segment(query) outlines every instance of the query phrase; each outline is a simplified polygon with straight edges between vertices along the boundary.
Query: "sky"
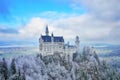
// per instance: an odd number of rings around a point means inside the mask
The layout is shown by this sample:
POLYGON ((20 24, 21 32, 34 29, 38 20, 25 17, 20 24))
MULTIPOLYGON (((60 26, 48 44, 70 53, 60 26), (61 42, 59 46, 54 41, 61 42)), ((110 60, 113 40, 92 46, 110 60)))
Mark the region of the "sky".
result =
POLYGON ((19 45, 20 43, 24 45, 24 43, 29 44, 39 43, 38 42, 38 40, 42 33, 42 35, 44 35, 46 24, 49 28, 50 34, 50 36, 53 31, 54 35, 60 36, 64 36, 66 42, 69 41, 74 42, 76 35, 80 36, 80 41, 83 42, 105 43, 114 44, 120 44, 120 14, 119 16, 120 10, 120 0, 0 0, 0 44, 4 44, 7 42, 12 43, 16 43, 13 45, 19 45))

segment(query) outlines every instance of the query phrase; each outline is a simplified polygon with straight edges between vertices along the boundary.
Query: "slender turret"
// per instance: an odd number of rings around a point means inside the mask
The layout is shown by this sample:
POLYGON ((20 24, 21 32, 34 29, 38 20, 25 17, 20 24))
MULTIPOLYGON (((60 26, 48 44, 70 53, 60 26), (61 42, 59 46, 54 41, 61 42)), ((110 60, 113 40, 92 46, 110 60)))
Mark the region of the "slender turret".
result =
POLYGON ((77 52, 79 52, 80 42, 79 38, 80 37, 76 36, 75 44, 77 49, 77 52))
POLYGON ((47 24, 45 32, 46 36, 50 35, 49 34, 49 31, 48 26, 47 24))

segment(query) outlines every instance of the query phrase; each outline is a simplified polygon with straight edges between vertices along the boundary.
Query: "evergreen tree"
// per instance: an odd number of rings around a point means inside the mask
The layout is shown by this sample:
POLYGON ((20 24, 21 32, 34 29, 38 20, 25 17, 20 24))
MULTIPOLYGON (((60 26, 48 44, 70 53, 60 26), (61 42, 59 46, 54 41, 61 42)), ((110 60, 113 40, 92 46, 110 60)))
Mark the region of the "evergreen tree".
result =
POLYGON ((23 73, 22 80, 26 80, 25 73, 23 73))
POLYGON ((19 68, 18 71, 18 75, 21 76, 21 73, 19 68))
POLYGON ((73 53, 73 56, 72 61, 76 61, 76 59, 78 55, 77 53, 73 53))
POLYGON ((12 59, 11 66, 11 72, 12 76, 14 74, 16 74, 16 70, 15 59, 12 59))
POLYGON ((94 57, 100 66, 100 61, 98 56, 94 50, 94 57))
POLYGON ((3 58, 2 68, 2 72, 5 79, 6 80, 8 79, 8 71, 7 64, 5 58, 3 58))
POLYGON ((19 68, 18 71, 18 72, 12 75, 11 76, 9 80, 26 80, 25 75, 26 74, 22 74, 19 68))
POLYGON ((88 56, 91 54, 91 48, 87 46, 88 47, 84 47, 83 50, 83 54, 82 52, 84 60, 88 60, 88 56))

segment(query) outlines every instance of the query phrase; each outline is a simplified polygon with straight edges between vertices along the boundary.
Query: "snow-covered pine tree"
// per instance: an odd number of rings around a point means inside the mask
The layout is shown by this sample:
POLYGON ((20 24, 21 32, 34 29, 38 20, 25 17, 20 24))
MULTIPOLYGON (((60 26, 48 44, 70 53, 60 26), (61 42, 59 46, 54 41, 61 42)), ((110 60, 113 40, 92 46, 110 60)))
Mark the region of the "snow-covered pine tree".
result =
POLYGON ((2 79, 0 80, 7 80, 8 78, 8 72, 7 63, 4 57, 2 60, 2 62, 0 62, 0 71, 1 77, 2 79))
POLYGON ((13 58, 12 60, 10 70, 11 68, 11 75, 16 74, 16 70, 15 59, 13 58))
POLYGON ((98 56, 94 50, 93 56, 94 54, 94 57, 99 65, 100 65, 100 61, 98 56))

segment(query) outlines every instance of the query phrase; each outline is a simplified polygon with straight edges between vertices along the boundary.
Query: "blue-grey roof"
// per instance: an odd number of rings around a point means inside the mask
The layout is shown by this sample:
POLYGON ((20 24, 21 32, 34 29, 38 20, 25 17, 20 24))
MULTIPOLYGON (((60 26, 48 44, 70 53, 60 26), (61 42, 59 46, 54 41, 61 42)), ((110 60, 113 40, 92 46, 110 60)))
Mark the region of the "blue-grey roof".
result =
POLYGON ((41 36, 42 40, 45 42, 51 42, 51 36, 41 36))
MULTIPOLYGON (((54 42, 64 42, 64 40, 62 36, 54 36, 53 38, 54 42)), ((42 40, 45 42, 51 42, 52 37, 50 36, 41 36, 42 40)))

